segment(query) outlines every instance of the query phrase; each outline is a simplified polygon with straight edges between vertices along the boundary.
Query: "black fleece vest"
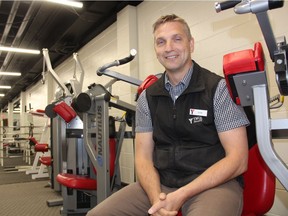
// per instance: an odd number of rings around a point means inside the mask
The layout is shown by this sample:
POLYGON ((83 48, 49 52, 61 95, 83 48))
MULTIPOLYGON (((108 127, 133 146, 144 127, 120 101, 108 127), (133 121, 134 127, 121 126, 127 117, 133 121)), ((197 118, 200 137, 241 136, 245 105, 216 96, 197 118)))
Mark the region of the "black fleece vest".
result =
POLYGON ((193 62, 194 66, 192 77, 186 90, 179 96, 174 104, 168 92, 164 86, 164 75, 146 90, 147 99, 151 114, 153 126, 153 137, 155 144, 153 156, 154 164, 160 175, 161 183, 169 187, 180 187, 190 182, 212 165, 224 157, 225 153, 218 136, 214 123, 213 100, 216 89, 221 77, 205 69, 200 67, 197 63, 193 62))

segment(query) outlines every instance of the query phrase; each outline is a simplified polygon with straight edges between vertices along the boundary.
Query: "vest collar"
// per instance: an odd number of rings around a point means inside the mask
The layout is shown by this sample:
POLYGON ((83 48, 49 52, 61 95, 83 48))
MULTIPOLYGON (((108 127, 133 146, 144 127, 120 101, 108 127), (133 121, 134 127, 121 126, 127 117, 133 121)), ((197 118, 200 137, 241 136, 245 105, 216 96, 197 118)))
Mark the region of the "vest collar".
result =
MULTIPOLYGON (((201 73, 202 68, 193 60, 193 62, 194 66, 192 76, 189 83, 188 87, 186 88, 182 94, 192 93, 196 92, 200 92, 204 90, 205 88, 205 84, 204 79, 201 73)), ((159 80, 154 83, 151 87, 153 86, 154 87, 153 91, 149 92, 151 93, 151 96, 169 96, 169 92, 165 89, 165 73, 167 72, 164 72, 162 76, 159 79, 159 80)))

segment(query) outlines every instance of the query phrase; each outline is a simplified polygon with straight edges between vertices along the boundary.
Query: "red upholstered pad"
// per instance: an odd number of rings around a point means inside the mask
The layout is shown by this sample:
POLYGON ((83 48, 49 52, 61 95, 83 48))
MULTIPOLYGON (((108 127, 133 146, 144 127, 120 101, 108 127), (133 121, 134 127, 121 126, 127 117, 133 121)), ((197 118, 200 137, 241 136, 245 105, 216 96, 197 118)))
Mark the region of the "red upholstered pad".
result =
POLYGON ((34 145, 38 144, 38 141, 34 138, 36 137, 29 137, 29 141, 33 143, 34 145))
POLYGON ((256 67, 254 57, 254 53, 252 49, 247 49, 249 50, 245 50, 232 53, 228 54, 224 56, 224 63, 223 65, 226 76, 227 75, 233 74, 241 72, 255 71, 256 69, 256 67))
POLYGON ((47 144, 39 144, 39 143, 35 145, 34 150, 37 152, 47 152, 49 149, 49 145, 47 144))
POLYGON ((226 76, 232 74, 236 74, 245 72, 256 71, 263 71, 264 69, 264 58, 263 49, 261 43, 260 44, 259 42, 254 44, 254 50, 250 49, 235 52, 224 55, 223 60, 223 69, 226 76))
POLYGON ((138 97, 142 92, 142 91, 146 89, 150 86, 159 79, 154 75, 149 75, 142 83, 138 88, 137 93, 138 97))
POLYGON ((68 123, 74 118, 77 116, 76 112, 69 106, 64 102, 61 102, 54 106, 53 111, 57 113, 58 115, 62 117, 63 121, 64 119, 66 123, 68 123))
POLYGON ((40 157, 39 161, 43 164, 47 166, 51 166, 51 157, 49 156, 44 156, 40 157))
POLYGON ((275 176, 271 171, 262 158, 258 148, 258 145, 254 145, 249 151, 248 170, 244 174, 244 183, 245 181, 244 188, 244 202, 243 211, 242 215, 248 215, 252 213, 256 215, 263 215, 269 211, 272 206, 274 202, 275 192, 275 176))
POLYGON ((243 73, 260 71, 264 71, 265 66, 264 61, 264 56, 263 49, 261 43, 258 42, 254 44, 254 50, 250 49, 235 52, 224 55, 223 60, 223 70, 227 85, 230 94, 233 101, 237 103, 237 104, 241 104, 240 99, 238 96, 238 92, 237 92, 233 78, 234 75, 237 75, 243 73))
POLYGON ((60 173, 62 174, 58 174, 56 178, 58 182, 62 185, 67 186, 65 187, 81 190, 97 190, 97 181, 94 179, 90 178, 86 176, 70 174, 66 173, 60 173))
POLYGON ((43 113, 45 113, 45 110, 39 109, 37 109, 36 112, 43 113))

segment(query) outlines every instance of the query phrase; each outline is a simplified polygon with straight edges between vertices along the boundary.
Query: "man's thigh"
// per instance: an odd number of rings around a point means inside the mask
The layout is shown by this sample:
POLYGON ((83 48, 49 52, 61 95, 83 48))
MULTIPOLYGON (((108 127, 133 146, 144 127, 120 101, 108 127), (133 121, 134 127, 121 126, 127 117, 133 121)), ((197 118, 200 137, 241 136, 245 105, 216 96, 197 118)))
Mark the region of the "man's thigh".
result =
POLYGON ((236 216, 241 215, 243 206, 243 190, 237 181, 233 180, 224 184, 209 190, 203 192, 187 201, 183 206, 182 209, 183 216, 197 216, 201 215, 210 216, 236 216))
POLYGON ((147 216, 148 209, 151 207, 149 200, 146 194, 142 188, 138 183, 132 183, 113 194, 95 207, 86 214, 89 216, 137 216, 147 216))

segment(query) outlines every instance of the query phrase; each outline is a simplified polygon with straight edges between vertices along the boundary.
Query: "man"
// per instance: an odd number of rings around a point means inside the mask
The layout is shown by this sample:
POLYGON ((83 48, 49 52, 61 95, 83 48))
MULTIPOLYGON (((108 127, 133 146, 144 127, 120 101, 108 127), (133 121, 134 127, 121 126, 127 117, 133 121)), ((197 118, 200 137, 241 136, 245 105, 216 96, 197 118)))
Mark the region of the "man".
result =
POLYGON ((191 60, 191 54, 194 48, 194 41, 187 23, 176 15, 167 15, 158 19, 154 25, 154 47, 158 59, 165 69, 164 75, 147 89, 143 91, 138 100, 136 110, 136 151, 135 160, 138 182, 131 184, 114 194, 91 210, 87 215, 119 216, 123 215, 140 216, 149 214, 155 216, 174 216, 181 209, 183 215, 192 216, 230 216, 241 215, 243 203, 242 198, 241 174, 247 169, 248 149, 246 127, 249 123, 242 109, 235 104, 230 97, 223 78, 199 66, 195 61, 191 60))

